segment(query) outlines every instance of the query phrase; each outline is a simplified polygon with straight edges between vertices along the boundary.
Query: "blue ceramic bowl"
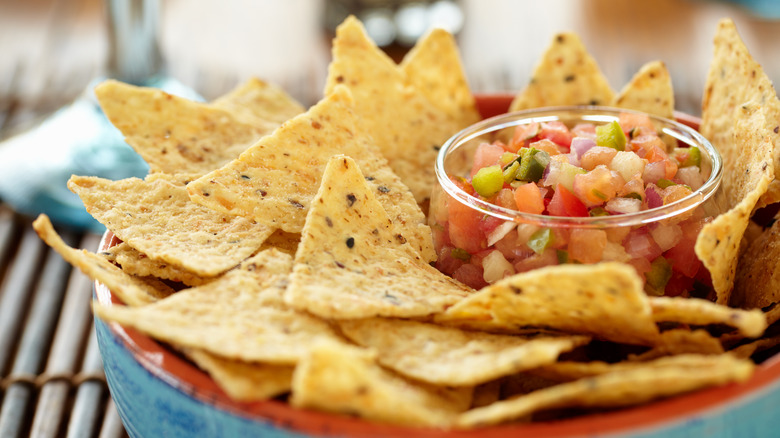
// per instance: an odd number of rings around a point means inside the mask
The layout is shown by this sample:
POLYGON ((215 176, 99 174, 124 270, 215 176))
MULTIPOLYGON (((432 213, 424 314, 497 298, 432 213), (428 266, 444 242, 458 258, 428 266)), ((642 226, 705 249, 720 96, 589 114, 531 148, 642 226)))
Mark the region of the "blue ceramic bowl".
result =
MULTIPOLYGON (((468 431, 450 431, 406 428, 373 423, 349 417, 295 409, 282 401, 274 400, 250 403, 232 401, 207 375, 169 349, 137 331, 97 320, 96 331, 109 388, 127 432, 134 438, 162 436, 176 438, 215 437, 334 437, 496 437, 519 436, 549 437, 588 436, 675 438, 692 437, 780 437, 780 354, 763 363, 747 382, 708 389, 635 407, 559 421, 501 426, 468 431)), ((512 96, 480 96, 478 103, 485 118, 506 111, 512 96)), ((94 296, 102 305, 121 305, 106 287, 97 282, 94 296)), ((100 251, 114 245, 119 241, 108 231, 101 242, 100 251)), ((695 125, 697 120, 682 120, 695 125)))

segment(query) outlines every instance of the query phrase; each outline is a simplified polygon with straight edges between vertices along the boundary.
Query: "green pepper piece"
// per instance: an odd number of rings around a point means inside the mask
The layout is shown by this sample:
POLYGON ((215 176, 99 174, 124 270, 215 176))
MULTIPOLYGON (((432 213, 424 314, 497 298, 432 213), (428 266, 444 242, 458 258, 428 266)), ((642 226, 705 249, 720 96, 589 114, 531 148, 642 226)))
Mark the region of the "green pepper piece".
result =
POLYGON ((492 196, 499 192, 503 186, 504 182, 503 172, 500 166, 495 165, 482 168, 475 174, 472 180, 472 185, 475 191, 481 196, 487 198, 492 196))
POLYGON ((619 151, 625 151, 626 137, 621 127, 617 121, 612 121, 612 122, 602 125, 596 127, 596 142, 598 146, 610 147, 619 151))
POLYGON ((520 168, 518 169, 516 178, 523 181, 532 182, 536 182, 541 179, 546 168, 550 161, 550 157, 548 153, 544 151, 540 151, 533 148, 525 148, 521 150, 521 161, 520 168))
POLYGON ((686 167, 695 166, 700 167, 702 158, 700 149, 694 145, 689 147, 681 148, 675 148, 672 154, 679 163, 679 167, 686 167))
POLYGON ((656 184, 659 188, 664 189, 674 185, 676 185, 676 183, 668 179, 662 178, 658 180, 656 184))
POLYGON ((516 159, 504 168, 503 173, 504 182, 508 184, 516 180, 517 173, 520 166, 520 164, 516 159))
POLYGON ((647 284, 656 292, 660 295, 662 295, 665 287, 671 277, 672 273, 671 264, 662 256, 658 256, 651 264, 651 270, 646 275, 647 284))
POLYGON ((638 193, 635 192, 627 193, 627 194, 621 197, 626 198, 630 198, 637 199, 641 201, 643 200, 642 196, 638 193))
POLYGON ((451 253, 452 257, 461 260, 465 261, 469 261, 471 256, 472 255, 465 250, 466 249, 458 248, 452 248, 451 253))
POLYGON ((547 228, 543 228, 538 230, 531 235, 527 242, 527 246, 531 249, 536 253, 539 254, 543 253, 546 248, 549 247, 552 242, 553 238, 553 234, 551 229, 547 228))
POLYGON ((557 259, 559 264, 565 264, 569 262, 569 255, 567 251, 566 250, 562 250, 558 249, 560 250, 556 250, 557 259))
POLYGON ((602 207, 595 207, 589 210, 589 216, 593 217, 604 216, 610 216, 610 214, 607 210, 602 207))

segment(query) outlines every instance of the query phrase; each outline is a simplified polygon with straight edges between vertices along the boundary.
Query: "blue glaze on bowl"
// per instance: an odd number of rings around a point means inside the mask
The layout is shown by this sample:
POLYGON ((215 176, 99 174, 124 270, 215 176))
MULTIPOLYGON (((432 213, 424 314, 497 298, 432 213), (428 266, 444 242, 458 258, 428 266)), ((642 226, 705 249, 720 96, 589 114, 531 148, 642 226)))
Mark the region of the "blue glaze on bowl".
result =
POLYGON ((215 437, 243 437, 258 436, 276 438, 304 437, 305 436, 281 429, 269 423, 248 419, 223 410, 199 400, 147 370, 132 354, 121 339, 103 322, 97 318, 94 324, 110 392, 122 421, 130 437, 135 438, 165 437, 174 438, 215 437))

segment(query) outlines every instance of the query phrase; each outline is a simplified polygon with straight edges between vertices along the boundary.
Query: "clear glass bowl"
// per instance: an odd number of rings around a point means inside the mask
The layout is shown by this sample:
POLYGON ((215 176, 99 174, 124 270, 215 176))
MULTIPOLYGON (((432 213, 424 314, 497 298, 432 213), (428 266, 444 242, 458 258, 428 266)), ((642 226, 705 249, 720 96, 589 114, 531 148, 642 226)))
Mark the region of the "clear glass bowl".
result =
MULTIPOLYGON (((517 126, 555 121, 565 123, 570 129, 579 122, 600 125, 619 119, 620 113, 632 113, 627 110, 605 107, 583 106, 579 107, 554 107, 504 114, 489 118, 457 133, 442 146, 435 165, 438 182, 432 193, 429 216, 438 255, 437 269, 474 287, 480 287, 512 274, 559 263, 595 263, 601 261, 620 261, 633 265, 646 281, 646 290, 653 295, 707 296, 712 289, 709 274, 693 252, 693 246, 701 226, 720 212, 713 197, 720 183, 722 172, 722 159, 710 142, 690 126, 673 120, 650 116, 658 134, 668 147, 697 147, 701 153, 701 174, 705 177, 702 184, 689 195, 668 204, 629 213, 587 217, 572 217, 531 214, 499 206, 488 199, 465 192, 457 181, 469 180, 475 153, 480 144, 500 140, 507 144, 517 126)), ((643 195, 642 204, 647 208, 648 200, 643 195)))

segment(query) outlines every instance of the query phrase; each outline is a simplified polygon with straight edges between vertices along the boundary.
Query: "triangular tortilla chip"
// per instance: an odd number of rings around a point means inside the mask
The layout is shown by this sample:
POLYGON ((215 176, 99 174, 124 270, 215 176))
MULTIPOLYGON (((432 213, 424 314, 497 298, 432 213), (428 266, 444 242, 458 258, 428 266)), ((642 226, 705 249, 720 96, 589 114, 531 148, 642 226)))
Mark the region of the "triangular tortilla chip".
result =
POLYGON ((510 111, 515 111, 540 107, 566 105, 608 105, 614 100, 614 93, 592 56, 588 53, 579 36, 573 33, 558 33, 535 68, 530 82, 513 100, 510 106, 510 111))
MULTIPOLYGON (((735 281, 734 292, 731 298, 731 304, 742 308, 764 308, 780 301, 780 270, 778 264, 780 260, 780 219, 769 228, 763 231, 759 237, 749 245, 740 259, 735 281)), ((774 315, 780 315, 780 306, 775 306, 770 324, 779 318, 774 315)))
MULTIPOLYGON (((773 160, 775 175, 780 174, 780 102, 771 81, 758 63, 754 60, 737 32, 734 22, 728 18, 720 21, 714 41, 714 54, 709 70, 705 86, 702 105, 702 120, 700 131, 709 140, 722 155, 725 163, 736 161, 739 151, 743 146, 734 142, 733 129, 733 119, 736 111, 739 106, 751 101, 760 106, 765 116, 765 129, 770 135, 773 146, 773 160)), ((780 191, 777 186, 780 182, 774 180, 766 194, 759 202, 760 206, 780 201, 780 191)), ((730 183, 724 180, 724 188, 726 192, 737 186, 729 187, 730 183)))
POLYGON ((126 243, 123 242, 98 253, 109 261, 117 264, 128 274, 141 277, 152 276, 156 278, 182 283, 188 286, 197 286, 205 283, 213 279, 213 277, 203 277, 181 268, 171 265, 167 263, 154 260, 132 247, 126 243))
POLYGON ((154 88, 133 86, 109 79, 97 86, 95 92, 102 109, 113 125, 121 131, 125 139, 148 164, 152 173, 159 172, 172 174, 183 173, 202 175, 233 159, 264 135, 270 133, 278 124, 269 121, 262 123, 256 121, 252 124, 241 122, 230 112, 208 104, 191 101, 154 88))
MULTIPOLYGON (((710 273, 717 297, 716 301, 721 304, 728 304, 733 287, 743 235, 750 221, 751 214, 760 198, 766 191, 771 181, 775 178, 771 155, 773 147, 770 134, 765 129, 764 113, 755 102, 748 102, 735 110, 734 116, 733 143, 741 146, 732 156, 732 162, 725 164, 723 180, 723 192, 727 198, 728 211, 718 216, 711 222, 705 224, 698 235, 694 248, 696 254, 710 273)), ((744 302, 745 296, 741 295, 739 300, 744 302)), ((743 287, 742 292, 747 292, 743 287)))
POLYGON ((135 178, 113 181, 95 177, 72 176, 67 186, 81 198, 90 214, 109 229, 121 240, 155 260, 166 262, 202 276, 214 276, 235 266, 255 252, 274 230, 247 219, 216 212, 191 201, 184 187, 159 179, 151 183, 135 178))
POLYGON ((152 303, 171 294, 173 290, 169 287, 163 288, 150 286, 144 279, 127 274, 118 267, 101 256, 84 250, 78 250, 68 246, 55 231, 48 217, 41 214, 33 223, 33 227, 43 241, 57 252, 69 263, 78 268, 91 279, 99 281, 107 287, 121 300, 129 306, 140 306, 152 303))
POLYGON ((408 52, 401 62, 400 67, 408 84, 427 96, 428 100, 435 105, 452 120, 464 127, 474 123, 480 119, 473 94, 470 89, 463 68, 457 44, 453 35, 442 28, 434 28, 418 40, 414 47, 408 52))
POLYGON ((656 345, 651 349, 642 353, 633 355, 629 355, 629 360, 638 361, 645 361, 655 359, 662 357, 683 354, 721 354, 725 351, 719 339, 712 336, 707 331, 702 329, 692 330, 685 328, 678 329, 672 329, 662 332, 656 345))
POLYGON ((293 375, 293 390, 289 402, 296 408, 309 408, 342 414, 356 415, 369 420, 407 426, 447 427, 458 413, 464 411, 470 403, 472 388, 449 389, 442 387, 434 387, 412 382, 386 371, 375 363, 375 356, 371 351, 345 345, 322 342, 314 347, 310 355, 300 362, 293 375))
POLYGON ((249 401, 266 400, 290 391, 292 384, 292 377, 295 367, 291 365, 282 365, 253 362, 248 362, 226 359, 199 349, 183 349, 183 353, 197 365, 211 376, 220 388, 224 390, 232 399, 240 401, 249 401))
POLYGON ((653 319, 658 322, 675 322, 692 325, 703 325, 722 324, 737 328, 742 336, 754 338, 760 336, 767 327, 766 317, 759 309, 749 310, 736 309, 714 303, 705 299, 676 297, 647 297, 653 312, 653 319))
POLYGON ((189 184, 186 188, 195 202, 219 211, 251 218, 260 223, 292 233, 300 233, 313 196, 318 190, 323 170, 330 157, 336 154, 347 154, 358 162, 371 188, 403 235, 428 262, 435 259, 430 229, 425 223, 425 218, 407 187, 403 185, 376 150, 371 137, 357 125, 353 110, 353 101, 348 89, 341 87, 304 113, 292 119, 250 148, 237 159, 189 184))
POLYGON ((278 364, 294 364, 307 353, 310 346, 321 337, 336 341, 341 339, 326 322, 306 314, 289 309, 282 303, 282 294, 292 262, 290 257, 276 250, 264 251, 242 263, 240 267, 205 285, 180 291, 164 299, 143 307, 107 306, 95 304, 92 310, 102 319, 135 328, 159 340, 187 348, 198 348, 227 359, 278 364))
POLYGON ((589 338, 584 336, 538 337, 520 337, 468 331, 421 322, 396 319, 370 318, 357 320, 341 321, 339 326, 344 334, 359 345, 377 350, 379 363, 408 377, 433 384, 453 386, 471 386, 487 382, 511 374, 555 362, 560 354, 588 342, 589 338))
MULTIPOLYGON (((349 17, 337 28, 332 50, 332 57, 326 82, 325 95, 333 93, 338 85, 342 84, 350 88, 355 100, 356 112, 361 118, 366 130, 374 137, 379 148, 395 172, 411 190, 419 204, 426 203, 436 182, 434 163, 440 147, 448 138, 477 120, 473 109, 468 109, 467 114, 452 115, 453 108, 448 104, 445 111, 429 100, 425 91, 419 89, 416 84, 428 82, 418 70, 418 64, 428 63, 429 55, 417 53, 406 65, 414 77, 409 83, 403 71, 370 39, 362 25, 355 17, 349 17)), ((450 81, 463 86, 461 69, 439 73, 444 76, 438 81, 450 81)), ((462 89, 456 92, 455 102, 466 103, 463 96, 466 91, 462 89)), ((454 69, 459 66, 445 60, 441 63, 454 69)), ((426 92, 441 95, 439 91, 430 90, 426 92)))
POLYGON ((362 318, 376 316, 393 316, 402 317, 423 316, 442 311, 468 294, 471 289, 438 271, 423 260, 398 232, 365 180, 354 160, 345 156, 336 156, 330 160, 323 175, 320 189, 312 202, 295 259, 295 266, 285 298, 289 305, 326 318, 362 318))
POLYGON ((670 119, 674 118, 674 93, 670 74, 662 61, 653 61, 644 65, 621 90, 612 103, 613 106, 640 111, 670 119))
POLYGON ((615 261, 591 265, 559 265, 542 268, 508 277, 482 289, 478 292, 452 306, 443 314, 437 316, 437 320, 444 322, 467 321, 479 321, 497 328, 537 326, 561 330, 571 333, 590 334, 600 338, 622 343, 653 345, 657 340, 659 334, 640 278, 632 267, 615 261))
POLYGON ((617 407, 634 405, 707 387, 723 385, 728 383, 746 381, 752 374, 755 366, 751 361, 735 358, 729 355, 708 355, 704 356, 678 356, 645 363, 643 367, 631 367, 546 388, 480 408, 473 409, 459 416, 455 424, 461 428, 471 428, 496 424, 524 417, 535 412, 553 408, 572 407, 617 407))
POLYGON ((245 123, 252 125, 266 126, 270 122, 279 125, 305 111, 305 108, 281 88, 256 78, 251 78, 225 95, 218 98, 212 102, 212 106, 232 113, 236 118, 245 123))

